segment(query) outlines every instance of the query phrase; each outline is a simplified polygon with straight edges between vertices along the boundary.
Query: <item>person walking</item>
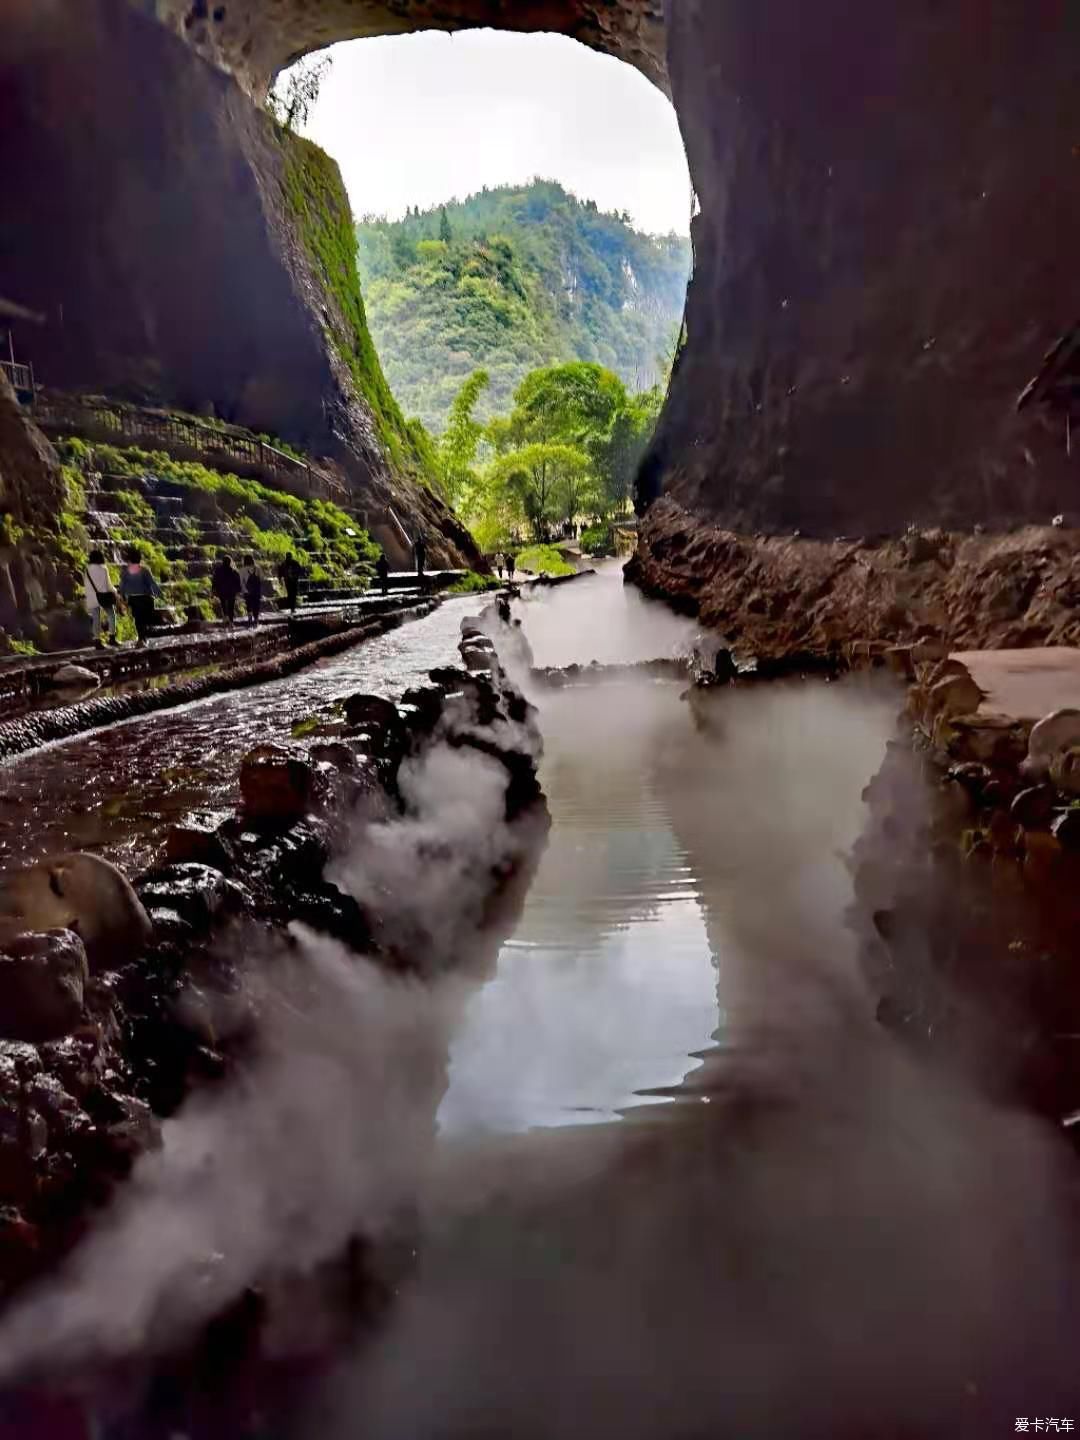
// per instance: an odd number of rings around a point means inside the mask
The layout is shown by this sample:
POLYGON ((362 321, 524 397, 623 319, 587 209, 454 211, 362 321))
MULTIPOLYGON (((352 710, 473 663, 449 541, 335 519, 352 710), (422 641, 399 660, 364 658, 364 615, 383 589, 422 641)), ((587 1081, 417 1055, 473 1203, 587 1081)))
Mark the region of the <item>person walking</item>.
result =
POLYGON ((424 588, 426 554, 426 543, 422 533, 418 533, 413 545, 416 572, 420 588, 424 588))
POLYGON ((102 648, 110 642, 115 643, 117 631, 117 594, 106 565, 103 552, 98 548, 90 552, 84 578, 85 606, 92 620, 94 644, 98 648, 102 648), (103 635, 103 629, 108 632, 107 640, 103 635))
POLYGON ((263 579, 253 556, 246 556, 244 560, 241 574, 244 598, 250 624, 255 627, 259 623, 263 596, 263 579))
POLYGON ((516 558, 512 551, 507 551, 505 557, 508 582, 513 585, 516 565, 516 558))
POLYGON ((375 571, 379 581, 381 592, 384 597, 388 595, 390 567, 385 553, 381 553, 375 565, 375 571))
POLYGON ((231 627, 234 623, 236 602, 242 587, 241 577, 233 565, 231 555, 225 554, 220 559, 212 574, 212 592, 219 602, 226 624, 231 627))
POLYGON ((279 573, 285 589, 287 608, 294 613, 297 607, 299 585, 302 574, 301 566, 295 556, 291 554, 285 559, 279 573))
POLYGON ((498 579, 501 581, 503 577, 504 567, 504 557, 502 552, 495 552, 494 561, 498 579))
POLYGON ((124 569, 121 576, 118 593, 129 607, 137 634, 137 648, 146 644, 154 620, 156 600, 162 598, 161 588, 149 569, 142 564, 141 553, 137 547, 131 547, 126 551, 124 569))

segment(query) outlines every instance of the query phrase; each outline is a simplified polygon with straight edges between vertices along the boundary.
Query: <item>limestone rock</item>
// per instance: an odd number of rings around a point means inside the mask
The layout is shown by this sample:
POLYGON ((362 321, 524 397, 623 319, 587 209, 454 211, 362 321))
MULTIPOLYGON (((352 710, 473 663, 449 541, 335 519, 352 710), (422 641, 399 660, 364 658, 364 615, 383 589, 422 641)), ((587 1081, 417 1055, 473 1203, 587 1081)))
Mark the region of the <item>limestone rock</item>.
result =
POLYGON ((92 970, 118 967, 140 955, 151 937, 150 920, 128 880, 116 866, 98 856, 75 851, 7 875, 0 884, 0 935, 17 931, 64 929, 74 931, 83 943, 92 970))
POLYGON ((7 942, 0 956, 0 1030, 6 1037, 20 1041, 40 1042, 68 1034, 80 1023, 83 1009, 84 989, 89 973, 86 952, 78 936, 71 931, 60 929, 21 935, 7 942))

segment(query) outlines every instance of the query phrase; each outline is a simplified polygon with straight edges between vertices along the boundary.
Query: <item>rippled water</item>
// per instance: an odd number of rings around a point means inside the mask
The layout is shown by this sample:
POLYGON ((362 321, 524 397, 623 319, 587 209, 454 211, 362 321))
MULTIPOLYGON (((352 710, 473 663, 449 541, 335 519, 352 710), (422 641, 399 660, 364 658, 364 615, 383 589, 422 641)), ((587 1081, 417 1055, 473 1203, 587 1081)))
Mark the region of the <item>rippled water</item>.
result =
POLYGON ((169 826, 195 809, 227 809, 238 802, 237 774, 240 757, 254 744, 287 738, 294 724, 328 702, 362 689, 393 698, 424 680, 429 668, 454 662, 462 618, 478 609, 475 597, 447 601, 432 614, 279 681, 230 693, 71 739, 0 765, 0 870, 70 848, 94 849, 133 871, 149 865, 169 826))

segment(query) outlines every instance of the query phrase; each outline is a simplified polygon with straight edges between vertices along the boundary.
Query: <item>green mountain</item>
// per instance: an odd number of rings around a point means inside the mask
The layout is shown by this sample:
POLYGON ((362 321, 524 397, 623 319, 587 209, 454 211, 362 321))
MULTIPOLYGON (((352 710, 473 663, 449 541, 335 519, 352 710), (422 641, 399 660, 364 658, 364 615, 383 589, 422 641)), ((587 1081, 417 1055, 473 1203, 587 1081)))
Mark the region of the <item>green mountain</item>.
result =
POLYGON ((509 410, 512 392, 527 372, 541 366, 578 360, 595 361, 615 371, 633 392, 657 383, 682 315, 690 263, 689 241, 682 236, 647 236, 632 229, 627 215, 601 213, 593 202, 581 202, 554 182, 536 181, 524 187, 497 187, 425 212, 415 210, 402 220, 366 219, 357 226, 358 264, 370 329, 392 390, 407 414, 418 415, 431 430, 442 430, 453 395, 474 368, 487 368, 492 381, 480 408, 481 418, 509 410))

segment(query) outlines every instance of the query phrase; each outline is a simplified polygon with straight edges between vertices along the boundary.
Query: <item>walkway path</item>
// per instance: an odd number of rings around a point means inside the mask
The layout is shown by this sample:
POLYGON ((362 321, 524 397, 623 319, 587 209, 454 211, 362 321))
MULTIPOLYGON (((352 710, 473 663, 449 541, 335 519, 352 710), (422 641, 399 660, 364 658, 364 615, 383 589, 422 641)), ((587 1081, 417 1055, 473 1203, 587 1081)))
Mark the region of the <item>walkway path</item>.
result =
POLYGON ((49 853, 82 847, 103 853, 135 871, 148 865, 169 826, 193 810, 231 807, 237 800, 238 761, 253 744, 288 738, 295 723, 332 700, 362 689, 393 697, 425 679, 428 669, 454 661, 462 617, 477 610, 476 596, 449 600, 425 619, 404 626, 281 681, 225 695, 102 730, 34 752, 0 767, 0 869, 12 868, 49 853))

